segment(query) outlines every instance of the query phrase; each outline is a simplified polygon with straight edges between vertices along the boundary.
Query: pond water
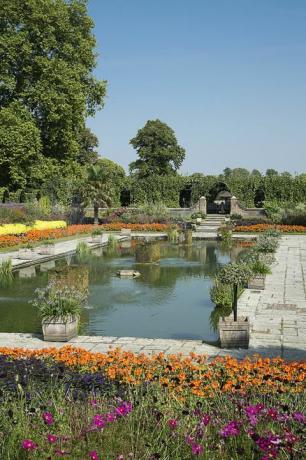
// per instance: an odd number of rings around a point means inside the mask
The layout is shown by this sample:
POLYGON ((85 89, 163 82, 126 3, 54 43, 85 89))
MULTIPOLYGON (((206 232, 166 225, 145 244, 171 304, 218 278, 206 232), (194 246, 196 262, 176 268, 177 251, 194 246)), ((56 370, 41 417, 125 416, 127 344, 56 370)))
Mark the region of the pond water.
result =
POLYGON ((81 335, 129 336, 155 338, 200 339, 207 341, 215 341, 217 336, 210 323, 214 306, 210 299, 210 289, 213 277, 218 267, 236 258, 241 248, 224 249, 216 241, 197 242, 190 247, 161 243, 161 259, 159 263, 147 265, 135 263, 134 248, 125 243, 115 251, 110 251, 105 248, 96 250, 92 256, 79 260, 74 256, 44 263, 35 267, 25 268, 15 273, 13 284, 0 290, 0 332, 24 332, 41 333, 40 320, 36 311, 29 302, 34 297, 35 288, 46 286, 50 279, 61 278, 65 272, 64 280, 69 280, 78 275, 89 292, 88 303, 83 310, 81 320, 81 335), (141 273, 140 277, 132 279, 117 278, 116 273, 119 269, 135 269, 141 273))

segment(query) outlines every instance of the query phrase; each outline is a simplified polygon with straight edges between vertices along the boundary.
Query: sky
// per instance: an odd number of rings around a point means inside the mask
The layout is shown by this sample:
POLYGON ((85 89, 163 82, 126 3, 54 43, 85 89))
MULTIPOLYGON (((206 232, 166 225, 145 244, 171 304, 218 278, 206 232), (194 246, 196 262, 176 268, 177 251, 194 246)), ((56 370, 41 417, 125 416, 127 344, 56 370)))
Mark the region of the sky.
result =
POLYGON ((88 121, 88 125, 100 140, 99 153, 128 169, 128 164, 138 157, 129 142, 149 119, 160 119, 175 131, 179 144, 186 149, 186 157, 180 171, 185 174, 200 172, 207 174, 221 173, 225 167, 242 167, 264 171, 268 168, 294 173, 306 171, 306 0, 88 0, 89 15, 94 19, 98 58, 94 76, 108 81, 104 108, 88 121))

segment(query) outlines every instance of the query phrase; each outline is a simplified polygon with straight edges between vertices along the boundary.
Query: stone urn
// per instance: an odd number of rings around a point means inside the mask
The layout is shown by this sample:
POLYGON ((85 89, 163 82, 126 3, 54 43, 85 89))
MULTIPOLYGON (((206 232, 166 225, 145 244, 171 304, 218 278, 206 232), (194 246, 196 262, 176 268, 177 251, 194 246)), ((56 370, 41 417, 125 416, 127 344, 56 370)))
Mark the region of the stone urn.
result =
POLYGON ((264 290, 265 288, 265 275, 257 275, 251 279, 250 280, 248 283, 248 289, 259 290, 264 290))
POLYGON ((242 348, 246 349, 249 345, 249 335, 250 325, 248 317, 238 317, 237 322, 231 317, 219 318, 219 331, 221 346, 221 348, 242 348))
POLYGON ((196 218, 196 224, 199 225, 202 223, 202 218, 196 218))
POLYGON ((66 318, 53 318, 42 320, 42 327, 44 339, 45 341, 58 342, 66 342, 70 340, 78 335, 78 324, 79 320, 78 316, 72 315, 66 318))

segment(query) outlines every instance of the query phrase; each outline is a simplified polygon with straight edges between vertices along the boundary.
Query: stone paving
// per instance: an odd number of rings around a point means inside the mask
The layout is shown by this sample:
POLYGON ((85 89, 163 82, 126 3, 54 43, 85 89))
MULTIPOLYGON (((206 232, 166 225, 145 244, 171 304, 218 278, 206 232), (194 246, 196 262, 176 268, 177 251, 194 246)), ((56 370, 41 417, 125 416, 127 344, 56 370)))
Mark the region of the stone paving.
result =
POLYGON ((261 291, 246 289, 240 298, 238 304, 238 314, 248 316, 251 324, 250 348, 269 355, 280 355, 289 359, 306 359, 306 235, 288 235, 281 238, 280 245, 276 253, 275 261, 272 267, 272 274, 267 276, 265 289, 261 291))

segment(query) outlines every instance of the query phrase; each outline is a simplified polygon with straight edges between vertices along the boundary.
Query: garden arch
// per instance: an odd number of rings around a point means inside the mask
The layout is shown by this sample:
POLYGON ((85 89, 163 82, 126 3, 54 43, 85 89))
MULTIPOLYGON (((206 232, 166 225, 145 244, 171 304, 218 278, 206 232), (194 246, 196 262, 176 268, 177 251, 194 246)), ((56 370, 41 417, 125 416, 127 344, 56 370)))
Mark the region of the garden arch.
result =
POLYGON ((207 214, 230 214, 232 193, 226 183, 219 181, 221 182, 217 182, 211 187, 206 195, 207 205, 207 214))

